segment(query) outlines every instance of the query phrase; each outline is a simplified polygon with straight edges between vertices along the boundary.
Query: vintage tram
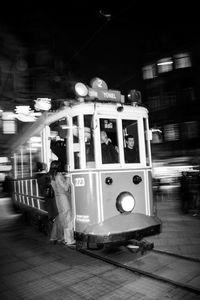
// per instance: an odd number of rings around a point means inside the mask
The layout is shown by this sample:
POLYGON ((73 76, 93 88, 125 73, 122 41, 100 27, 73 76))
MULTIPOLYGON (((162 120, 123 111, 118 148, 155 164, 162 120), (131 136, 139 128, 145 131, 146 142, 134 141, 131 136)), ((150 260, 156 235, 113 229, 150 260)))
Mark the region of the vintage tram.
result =
POLYGON ((118 91, 109 90, 104 81, 97 79, 92 82, 92 88, 78 82, 75 86, 76 98, 72 100, 66 100, 61 108, 55 111, 46 111, 20 135, 12 145, 13 173, 14 179, 13 202, 24 211, 28 210, 40 215, 46 215, 44 199, 40 194, 35 173, 35 167, 38 161, 45 163, 49 167, 52 160, 61 159, 65 176, 70 176, 72 202, 74 221, 74 234, 77 242, 104 244, 130 240, 160 233, 161 223, 157 217, 152 195, 152 168, 150 143, 151 135, 149 128, 147 109, 140 104, 140 95, 136 90, 131 91, 128 103, 123 95, 118 91), (107 139, 115 151, 115 159, 105 160, 101 140, 102 132, 107 135, 107 139), (129 161, 125 158, 125 150, 127 146, 126 139, 129 135, 133 138, 137 157, 129 161))

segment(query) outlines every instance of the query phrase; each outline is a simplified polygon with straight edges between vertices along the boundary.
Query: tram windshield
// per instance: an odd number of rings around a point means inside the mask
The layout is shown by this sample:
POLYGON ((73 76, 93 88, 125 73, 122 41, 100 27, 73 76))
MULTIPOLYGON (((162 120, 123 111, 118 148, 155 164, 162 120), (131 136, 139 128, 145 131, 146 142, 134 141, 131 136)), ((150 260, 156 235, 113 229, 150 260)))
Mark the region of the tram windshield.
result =
POLYGON ((118 130, 118 120, 116 119, 100 118, 100 128, 101 150, 102 164, 112 164, 119 163, 119 148, 118 131, 119 133, 119 137, 122 141, 121 145, 123 145, 123 154, 125 164, 134 163, 140 163, 139 141, 138 134, 138 120, 132 120, 122 119, 122 131, 118 130))

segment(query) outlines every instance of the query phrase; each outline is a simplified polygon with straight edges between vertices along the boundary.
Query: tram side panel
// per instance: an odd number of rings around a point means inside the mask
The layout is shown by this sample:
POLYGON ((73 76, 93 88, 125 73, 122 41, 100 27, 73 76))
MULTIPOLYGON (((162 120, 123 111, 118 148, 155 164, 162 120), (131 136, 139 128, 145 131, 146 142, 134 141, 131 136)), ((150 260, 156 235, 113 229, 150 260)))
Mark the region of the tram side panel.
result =
POLYGON ((86 232, 89 225, 98 223, 99 219, 98 199, 97 184, 97 173, 93 172, 95 173, 78 174, 72 175, 72 183, 74 188, 75 206, 75 213, 74 211, 75 219, 75 231, 78 232, 86 232))

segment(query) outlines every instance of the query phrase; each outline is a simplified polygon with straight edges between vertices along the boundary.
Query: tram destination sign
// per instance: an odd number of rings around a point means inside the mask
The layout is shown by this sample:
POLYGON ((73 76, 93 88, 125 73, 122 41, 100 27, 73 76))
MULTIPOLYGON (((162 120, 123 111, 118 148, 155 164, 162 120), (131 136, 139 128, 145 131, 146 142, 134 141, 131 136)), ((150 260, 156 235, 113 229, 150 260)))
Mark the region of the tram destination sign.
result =
POLYGON ((90 98, 94 98, 99 100, 102 101, 108 101, 117 102, 121 102, 121 92, 116 90, 112 90, 108 89, 109 90, 89 88, 89 90, 88 94, 90 98))

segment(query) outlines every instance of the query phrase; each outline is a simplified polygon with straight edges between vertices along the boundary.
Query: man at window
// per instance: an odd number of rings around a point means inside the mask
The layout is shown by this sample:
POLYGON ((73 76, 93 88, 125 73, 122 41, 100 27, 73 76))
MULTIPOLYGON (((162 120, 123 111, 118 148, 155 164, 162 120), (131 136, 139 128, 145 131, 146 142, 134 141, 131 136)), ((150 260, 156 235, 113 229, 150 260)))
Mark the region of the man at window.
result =
POLYGON ((137 149, 136 149, 134 137, 131 135, 127 135, 125 139, 126 139, 126 147, 124 148, 125 162, 126 163, 138 163, 139 161, 139 157, 137 149))
POLYGON ((113 163, 117 163, 118 161, 118 153, 111 141, 111 139, 109 139, 106 132, 105 131, 101 131, 101 141, 102 159, 102 163, 104 164, 113 163))

